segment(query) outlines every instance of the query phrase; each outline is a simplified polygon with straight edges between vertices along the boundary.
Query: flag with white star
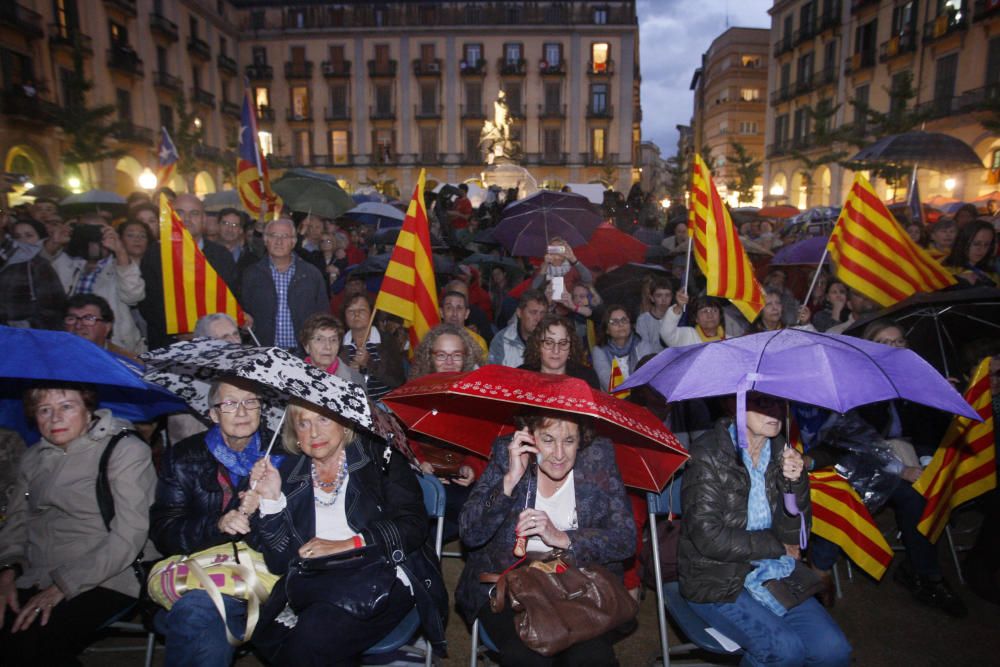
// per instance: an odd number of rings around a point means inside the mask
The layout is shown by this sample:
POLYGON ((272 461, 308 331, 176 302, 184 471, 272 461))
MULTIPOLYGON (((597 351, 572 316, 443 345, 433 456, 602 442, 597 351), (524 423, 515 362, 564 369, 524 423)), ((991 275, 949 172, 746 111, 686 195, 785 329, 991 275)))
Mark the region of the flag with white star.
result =
POLYGON ((158 149, 158 158, 157 181, 158 185, 162 187, 169 186, 169 182, 173 176, 177 161, 179 160, 179 154, 166 128, 161 125, 161 134, 158 149))

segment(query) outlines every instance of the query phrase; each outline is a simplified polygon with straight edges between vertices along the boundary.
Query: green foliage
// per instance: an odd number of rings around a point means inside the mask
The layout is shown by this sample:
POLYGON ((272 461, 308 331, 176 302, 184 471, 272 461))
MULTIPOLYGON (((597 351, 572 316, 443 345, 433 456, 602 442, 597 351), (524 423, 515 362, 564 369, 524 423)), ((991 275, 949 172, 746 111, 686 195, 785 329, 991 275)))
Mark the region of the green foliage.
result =
POLYGON ((114 105, 104 105, 88 108, 86 98, 88 93, 93 87, 92 81, 86 79, 84 72, 82 48, 78 42, 73 50, 73 70, 67 75, 65 88, 67 96, 64 106, 57 115, 57 122, 68 138, 68 145, 63 149, 61 158, 64 165, 77 167, 110 159, 117 159, 127 154, 125 148, 108 148, 107 141, 123 128, 123 122, 114 120, 117 110, 114 105))
POLYGON ((172 138, 178 153, 179 157, 176 167, 177 172, 187 180, 194 176, 198 170, 198 162, 196 154, 197 147, 203 143, 205 132, 204 123, 200 127, 196 126, 197 113, 193 107, 189 109, 185 95, 181 92, 176 101, 175 108, 178 121, 175 125, 172 138))
POLYGON ((753 201, 753 187, 762 174, 762 162, 749 153, 744 145, 734 141, 730 141, 730 147, 735 152, 735 156, 729 157, 728 162, 732 167, 736 177, 727 183, 728 189, 738 192, 738 203, 753 201))
POLYGON ((664 171, 668 178, 669 183, 667 191, 668 197, 673 201, 683 201, 685 193, 688 187, 690 172, 690 161, 685 156, 675 155, 666 159, 664 171))
POLYGON ((807 188, 813 185, 813 173, 821 166, 828 164, 841 162, 848 155, 848 151, 836 151, 830 150, 838 137, 837 131, 832 129, 835 115, 841 105, 833 105, 829 99, 823 99, 814 108, 806 106, 805 111, 810 121, 809 125, 813 128, 810 138, 810 147, 805 150, 793 147, 789 152, 789 156, 796 160, 801 166, 799 172, 807 188), (815 154, 815 148, 822 148, 827 149, 815 154))

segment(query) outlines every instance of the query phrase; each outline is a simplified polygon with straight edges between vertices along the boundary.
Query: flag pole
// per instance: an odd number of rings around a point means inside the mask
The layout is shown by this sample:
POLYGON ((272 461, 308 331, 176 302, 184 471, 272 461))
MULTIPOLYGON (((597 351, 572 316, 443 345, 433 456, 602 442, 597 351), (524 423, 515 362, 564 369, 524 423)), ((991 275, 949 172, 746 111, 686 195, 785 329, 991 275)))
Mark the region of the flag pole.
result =
POLYGON ((810 286, 803 302, 803 305, 809 305, 811 297, 823 268, 825 262, 828 255, 829 248, 827 243, 825 246, 817 268, 812 280, 810 286))
POLYGON ((693 240, 689 234, 688 239, 688 246, 686 254, 686 262, 683 284, 682 288, 686 295, 688 292, 689 274, 692 254, 693 240))
POLYGON ((253 327, 247 327, 246 330, 251 337, 254 341, 257 347, 261 347, 261 344, 259 340, 255 334, 252 328, 253 327))

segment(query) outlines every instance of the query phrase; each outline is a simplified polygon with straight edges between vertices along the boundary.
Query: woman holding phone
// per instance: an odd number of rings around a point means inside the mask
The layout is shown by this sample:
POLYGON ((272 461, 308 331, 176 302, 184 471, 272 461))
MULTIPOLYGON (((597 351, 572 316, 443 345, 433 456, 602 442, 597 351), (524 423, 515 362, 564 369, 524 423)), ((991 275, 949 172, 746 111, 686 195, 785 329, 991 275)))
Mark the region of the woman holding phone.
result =
POLYGON ((560 283, 554 279, 561 279, 561 289, 559 294, 553 293, 551 297, 553 301, 561 300, 561 292, 569 292, 577 283, 592 284, 594 277, 588 268, 578 261, 569 244, 563 239, 559 237, 552 237, 549 241, 544 260, 532 282, 531 288, 544 290, 551 283, 554 287, 560 283))

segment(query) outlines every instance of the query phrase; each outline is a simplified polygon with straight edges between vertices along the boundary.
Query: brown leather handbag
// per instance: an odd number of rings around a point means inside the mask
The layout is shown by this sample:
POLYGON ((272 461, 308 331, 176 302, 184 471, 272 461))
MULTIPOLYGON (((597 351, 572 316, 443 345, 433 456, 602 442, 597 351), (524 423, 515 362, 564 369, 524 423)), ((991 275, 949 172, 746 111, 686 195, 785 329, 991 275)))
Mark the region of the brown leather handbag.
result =
POLYGON ((620 579, 603 567, 594 564, 579 568, 568 563, 559 556, 542 561, 533 561, 528 565, 508 572, 500 577, 491 596, 491 607, 494 612, 502 611, 508 598, 514 615, 516 628, 520 638, 529 648, 545 656, 553 656, 580 642, 600 636, 620 626, 636 616, 639 603, 629 595, 620 579))

